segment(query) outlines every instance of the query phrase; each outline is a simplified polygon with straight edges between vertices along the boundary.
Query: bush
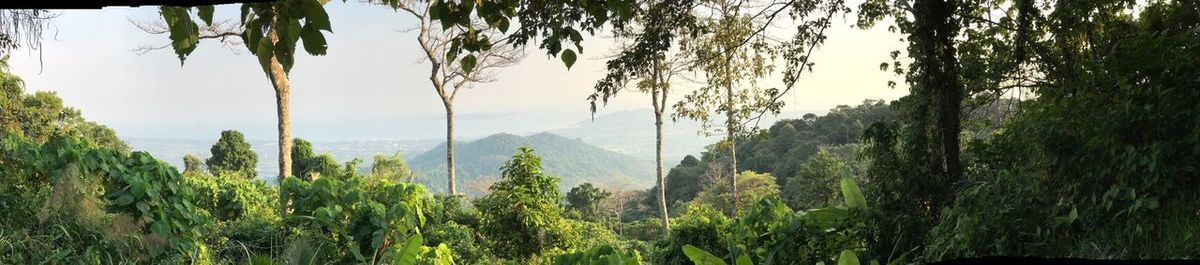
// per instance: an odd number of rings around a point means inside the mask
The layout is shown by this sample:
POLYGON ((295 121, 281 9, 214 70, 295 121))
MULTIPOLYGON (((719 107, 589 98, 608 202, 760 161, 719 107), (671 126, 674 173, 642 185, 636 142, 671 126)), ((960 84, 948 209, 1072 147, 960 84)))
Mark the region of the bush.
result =
POLYGON ((424 188, 418 184, 381 182, 372 186, 363 186, 361 177, 353 176, 343 181, 336 178, 320 178, 309 183, 294 177, 285 178, 281 186, 283 196, 289 199, 291 214, 284 218, 286 224, 293 225, 302 230, 310 230, 319 236, 327 236, 326 241, 333 250, 329 260, 336 263, 367 262, 377 261, 382 257, 395 255, 411 237, 417 236, 417 231, 425 223, 420 208, 422 200, 426 194, 424 188))
POLYGON ((490 193, 485 197, 478 199, 475 203, 482 214, 481 230, 488 241, 488 247, 496 255, 503 258, 525 260, 550 253, 547 251, 569 249, 579 240, 578 231, 571 229, 571 224, 563 218, 557 205, 560 194, 557 187, 558 178, 544 174, 541 167, 541 159, 529 149, 523 147, 502 168, 503 179, 490 187, 490 193))
POLYGON ((673 221, 670 234, 667 240, 659 243, 660 252, 654 258, 654 264, 685 264, 688 259, 681 250, 684 245, 693 245, 703 249, 716 251, 721 256, 728 254, 729 242, 725 236, 730 234, 732 223, 730 219, 710 205, 702 204, 690 204, 685 212, 673 221))

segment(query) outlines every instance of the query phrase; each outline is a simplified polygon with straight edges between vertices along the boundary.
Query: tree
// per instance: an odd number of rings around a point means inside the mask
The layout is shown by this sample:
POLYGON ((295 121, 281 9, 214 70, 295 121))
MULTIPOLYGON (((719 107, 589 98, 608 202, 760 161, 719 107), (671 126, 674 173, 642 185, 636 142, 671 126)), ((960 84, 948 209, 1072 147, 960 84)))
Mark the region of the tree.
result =
POLYGON ((312 180, 319 176, 332 177, 342 177, 346 173, 338 162, 330 154, 323 154, 317 155, 313 150, 311 143, 300 138, 295 138, 292 150, 293 171, 290 174, 304 180, 312 180))
POLYGON ((227 130, 222 132, 220 137, 216 143, 210 148, 211 157, 206 160, 206 164, 210 171, 215 175, 221 175, 232 172, 248 179, 253 179, 257 177, 256 165, 258 159, 257 154, 253 152, 249 143, 245 141, 243 134, 235 130, 227 130))
POLYGON ((694 31, 697 27, 694 16, 686 12, 678 12, 679 9, 686 9, 687 5, 680 5, 680 1, 642 1, 643 8, 649 9, 645 15, 636 16, 629 22, 637 24, 638 28, 632 26, 622 29, 615 29, 616 36, 621 39, 628 39, 631 43, 622 48, 617 57, 609 61, 607 65, 609 73, 595 85, 595 91, 589 98, 593 115, 597 108, 597 101, 601 101, 605 104, 631 80, 637 80, 636 86, 641 92, 650 94, 652 110, 655 117, 656 145, 656 184, 655 191, 662 228, 662 238, 666 239, 669 233, 670 221, 667 203, 666 178, 663 167, 663 126, 670 92, 672 78, 683 73, 689 66, 689 58, 686 53, 678 53, 668 57, 672 36, 678 32, 694 31), (649 41, 650 37, 656 40, 649 41))
MULTIPOLYGON (((764 90, 757 85, 758 79, 767 75, 773 70, 773 66, 767 63, 775 51, 765 43, 765 36, 755 36, 754 30, 758 25, 751 15, 742 13, 741 1, 716 0, 703 2, 703 6, 713 15, 700 22, 710 32, 697 38, 687 46, 687 51, 697 58, 693 65, 705 74, 705 84, 685 97, 675 105, 676 113, 673 117, 691 119, 701 121, 706 131, 713 129, 710 123, 710 113, 724 114, 724 128, 714 130, 727 136, 723 144, 728 150, 730 159, 729 181, 737 184, 737 139, 745 129, 744 121, 748 120, 754 112, 772 110, 777 113, 782 104, 768 102, 779 92, 773 88, 764 90), (743 40, 754 42, 749 45, 743 45, 743 40)), ((731 216, 737 216, 738 193, 737 186, 731 184, 733 207, 728 207, 731 216)))
MULTIPOLYGON (((621 32, 643 15, 649 22, 646 30, 635 37, 634 48, 608 63, 610 75, 596 87, 605 100, 616 93, 627 78, 652 67, 660 61, 654 59, 668 49, 679 30, 694 37, 701 31, 692 9, 697 6, 692 0, 676 1, 648 2, 648 8, 642 8, 636 0, 598 1, 545 1, 505 0, 476 5, 468 1, 462 4, 437 2, 429 6, 437 15, 431 19, 443 21, 446 27, 463 28, 452 40, 460 45, 452 45, 446 59, 453 60, 458 54, 464 54, 473 61, 474 54, 486 52, 493 48, 492 37, 476 33, 489 28, 497 28, 506 33, 511 19, 516 17, 521 25, 507 38, 509 45, 522 46, 535 37, 542 36, 540 47, 545 49, 549 55, 559 56, 568 68, 576 61, 576 50, 563 48, 563 42, 570 41, 580 53, 582 49, 580 30, 592 33, 610 24, 615 31, 621 32), (475 17, 482 19, 484 23, 472 23, 475 17)), ((753 16, 736 17, 749 21, 766 14, 766 22, 756 29, 751 28, 743 32, 744 38, 722 38, 727 44, 722 51, 708 55, 726 54, 733 47, 741 48, 748 45, 758 52, 766 47, 762 37, 766 28, 782 11, 789 10, 792 18, 807 17, 816 10, 827 10, 828 14, 821 19, 802 23, 792 41, 781 44, 787 64, 784 80, 789 91, 805 67, 812 68, 808 58, 811 51, 825 39, 824 29, 829 27, 832 16, 840 11, 849 12, 840 0, 821 6, 822 0, 794 0, 784 3, 769 3, 764 10, 753 16)), ((781 93, 770 91, 766 105, 777 114, 781 93)), ((745 1, 726 2, 722 6, 733 8, 718 8, 724 11, 740 11, 745 1)), ((701 55, 697 58, 728 64, 730 61, 701 55)), ((732 114, 732 91, 729 91, 728 104, 732 114)), ((597 94, 590 96, 594 112, 597 94)), ((665 218, 665 198, 659 204, 665 218)), ((660 186, 664 182, 659 169, 660 186)), ((668 225, 668 220, 663 218, 664 226, 668 225)), ((469 71, 471 67, 462 67, 469 71)))
MULTIPOLYGON (((456 172, 454 160, 454 100, 459 91, 464 88, 469 88, 478 83, 492 82, 500 69, 517 64, 524 56, 523 50, 510 46, 504 46, 465 56, 460 60, 455 60, 458 47, 464 44, 452 37, 463 33, 459 28, 443 26, 435 18, 439 15, 431 12, 439 12, 430 8, 438 3, 421 0, 381 0, 385 4, 408 13, 420 22, 415 28, 418 32, 416 40, 426 56, 421 60, 430 63, 429 81, 442 102, 446 117, 446 150, 448 193, 452 195, 457 194, 456 172)), ((503 39, 500 30, 484 28, 479 31, 471 32, 485 39, 503 39)))
POLYGON ((39 91, 32 94, 26 94, 24 81, 19 77, 11 73, 6 56, 0 59, 0 132, 40 143, 45 142, 56 136, 65 136, 83 138, 101 147, 127 153, 131 150, 129 146, 117 136, 115 132, 106 126, 85 120, 79 110, 65 106, 55 92, 39 91))
POLYGON ((568 209, 574 210, 580 212, 583 217, 590 220, 595 221, 597 216, 597 212, 600 202, 611 195, 610 192, 597 188, 590 183, 584 183, 571 189, 566 195, 566 199, 568 203, 568 209))
POLYGON ((541 160, 531 149, 523 147, 501 168, 502 179, 490 187, 490 193, 475 202, 482 215, 481 232, 492 241, 490 247, 499 257, 527 259, 553 248, 568 249, 574 244, 577 231, 564 227, 569 225, 561 215, 557 204, 560 194, 557 186, 559 178, 545 174, 542 170, 541 160))
POLYGON ((184 165, 184 169, 183 173, 188 174, 199 173, 204 171, 205 162, 199 157, 193 154, 189 153, 183 157, 184 165))
POLYGON ((409 182, 413 182, 414 180, 415 173, 409 169, 406 163, 403 159, 402 153, 397 152, 390 156, 378 155, 374 156, 371 168, 371 176, 375 178, 398 182, 402 181, 409 182))
POLYGON ((782 197, 793 209, 813 209, 832 204, 838 199, 838 184, 841 176, 849 170, 844 162, 825 150, 821 150, 815 155, 811 157, 801 165, 796 175, 789 177, 782 191, 782 197))
POLYGON ((722 180, 726 174, 715 174, 709 175, 716 179, 710 180, 702 191, 696 195, 696 199, 691 203, 700 204, 706 204, 711 205, 715 208, 724 212, 739 212, 753 207, 754 203, 765 198, 774 197, 779 196, 779 188, 770 173, 758 173, 750 171, 744 171, 738 176, 737 188, 732 188, 729 182, 722 180), (743 193, 741 197, 734 197, 732 190, 741 190, 743 193), (733 210, 732 207, 741 207, 744 209, 733 210))
MULTIPOLYGON (((288 173, 292 172, 290 122, 290 82, 288 73, 293 66, 297 42, 302 41, 305 52, 311 55, 325 55, 328 46, 322 31, 332 32, 328 16, 323 6, 329 0, 284 0, 266 3, 246 3, 241 6, 241 13, 236 19, 240 25, 233 25, 223 22, 214 23, 213 6, 196 7, 196 14, 205 26, 201 27, 192 17, 192 7, 160 7, 161 23, 151 25, 137 24, 142 30, 152 34, 168 34, 171 41, 170 46, 178 56, 182 65, 187 56, 194 51, 201 39, 217 39, 230 46, 239 39, 252 54, 256 55, 259 63, 274 89, 278 122, 279 182, 283 180, 288 173)), ((142 52, 166 47, 146 47, 142 52)))

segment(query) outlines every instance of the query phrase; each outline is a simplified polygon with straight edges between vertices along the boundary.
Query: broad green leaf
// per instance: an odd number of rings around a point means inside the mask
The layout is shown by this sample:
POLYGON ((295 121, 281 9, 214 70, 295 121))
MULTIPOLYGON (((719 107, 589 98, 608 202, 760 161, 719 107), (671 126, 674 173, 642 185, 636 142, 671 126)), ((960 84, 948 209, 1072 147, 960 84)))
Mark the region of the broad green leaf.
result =
POLYGON ((560 56, 562 61, 568 69, 570 69, 576 61, 576 55, 574 51, 570 49, 565 49, 567 50, 563 50, 560 56))
POLYGON ((848 216, 847 210, 839 208, 823 208, 809 211, 804 213, 801 218, 812 221, 815 226, 821 229, 826 229, 831 228, 839 224, 840 221, 848 216))
POLYGON ((420 253, 422 238, 420 234, 416 234, 411 236, 407 242, 401 248, 396 260, 396 264, 415 264, 418 254, 420 253))
POLYGON ((694 263, 698 265, 726 265, 726 263, 718 257, 708 252, 695 247, 689 244, 682 246, 683 253, 694 263))
POLYGON ((497 21, 496 26, 502 33, 506 33, 510 25, 509 19, 507 18, 502 18, 497 21))
POLYGON ((738 265, 753 265, 753 263, 751 259, 746 253, 743 253, 736 259, 735 264, 738 265))
POLYGON ((306 52, 312 55, 325 55, 328 47, 325 39, 323 35, 312 23, 308 23, 302 28, 300 35, 306 52))
POLYGON ((464 72, 470 73, 475 68, 476 64, 476 57, 473 55, 466 55, 461 59, 460 64, 461 67, 464 72))
POLYGON ((171 44, 173 49, 176 53, 180 60, 181 65, 186 58, 196 47, 199 41, 199 32, 198 27, 192 20, 187 8, 173 7, 168 7, 160 8, 160 12, 168 27, 169 31, 169 38, 172 42, 171 44))
POLYGON ((114 202, 119 206, 125 206, 130 204, 133 203, 134 199, 130 194, 123 194, 114 202))
POLYGON ((140 182, 134 182, 130 184, 130 190, 132 193, 136 198, 140 198, 145 197, 146 193, 146 183, 144 182, 138 181, 140 182))
POLYGON ((848 176, 843 176, 841 180, 841 189, 846 201, 847 206, 852 209, 863 209, 867 208, 866 200, 858 186, 853 179, 848 176))
POLYGON ((838 265, 860 265, 858 258, 854 252, 850 250, 844 250, 840 255, 838 259, 838 265))
POLYGON ((306 24, 312 25, 317 29, 332 32, 331 25, 328 15, 320 1, 316 0, 303 0, 302 4, 302 8, 306 22, 306 24))
POLYGON ((198 15, 202 21, 203 21, 208 25, 212 25, 213 16, 214 10, 213 6, 209 5, 211 6, 201 6, 197 7, 198 11, 198 15))

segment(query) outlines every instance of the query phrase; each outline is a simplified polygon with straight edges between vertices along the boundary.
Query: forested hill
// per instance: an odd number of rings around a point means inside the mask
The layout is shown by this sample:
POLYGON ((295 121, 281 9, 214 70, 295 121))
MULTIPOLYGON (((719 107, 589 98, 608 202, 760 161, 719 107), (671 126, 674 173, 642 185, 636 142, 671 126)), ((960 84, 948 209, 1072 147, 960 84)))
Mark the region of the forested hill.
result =
MULTIPOLYGON (((517 135, 502 133, 488 136, 474 141, 457 143, 455 149, 458 190, 474 195, 481 194, 481 189, 499 177, 502 164, 511 158, 520 146, 528 146, 545 159, 541 162, 546 172, 561 179, 560 188, 575 186, 584 182, 600 183, 617 182, 630 184, 630 188, 643 188, 651 186, 654 173, 653 162, 590 145, 578 139, 572 139, 549 133, 540 133, 522 137, 517 135)), ((418 179, 433 191, 444 192, 447 184, 445 170, 446 156, 444 143, 410 160, 409 165, 418 175, 418 179)))

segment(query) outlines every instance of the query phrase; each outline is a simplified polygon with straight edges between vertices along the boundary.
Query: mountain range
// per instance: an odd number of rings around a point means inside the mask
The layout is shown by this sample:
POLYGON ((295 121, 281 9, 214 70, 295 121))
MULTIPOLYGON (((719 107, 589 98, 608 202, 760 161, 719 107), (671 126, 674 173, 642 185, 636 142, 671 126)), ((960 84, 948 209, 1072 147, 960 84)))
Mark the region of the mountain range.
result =
MULTIPOLYGON (((561 178, 560 187, 564 190, 585 182, 591 182, 595 184, 618 183, 626 184, 632 188, 644 188, 652 185, 654 176, 653 162, 591 145, 579 139, 573 139, 550 133, 540 133, 524 136, 502 133, 467 142, 456 142, 456 173, 458 190, 473 195, 483 194, 489 184, 500 178, 500 167, 516 153, 519 147, 529 147, 538 155, 542 157, 542 165, 545 173, 561 178)), ((418 179, 433 191, 442 192, 446 190, 446 162, 445 143, 409 160, 409 167, 418 174, 418 179)))

